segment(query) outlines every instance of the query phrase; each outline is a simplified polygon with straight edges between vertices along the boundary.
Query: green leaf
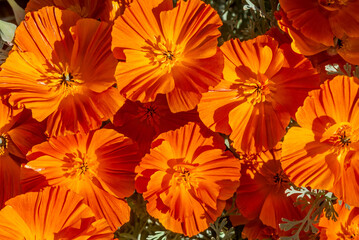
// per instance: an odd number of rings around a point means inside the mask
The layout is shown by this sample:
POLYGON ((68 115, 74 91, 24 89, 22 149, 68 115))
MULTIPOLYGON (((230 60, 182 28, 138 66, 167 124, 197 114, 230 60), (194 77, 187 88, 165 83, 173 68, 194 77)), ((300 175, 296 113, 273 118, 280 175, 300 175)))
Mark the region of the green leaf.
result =
POLYGON ((14 37, 15 31, 17 26, 15 24, 11 23, 1 20, 0 21, 0 39, 9 44, 11 43, 14 37))
POLYGON ((16 2, 15 0, 7 0, 12 9, 14 13, 17 24, 19 25, 22 20, 24 19, 25 13, 24 9, 19 6, 16 2))

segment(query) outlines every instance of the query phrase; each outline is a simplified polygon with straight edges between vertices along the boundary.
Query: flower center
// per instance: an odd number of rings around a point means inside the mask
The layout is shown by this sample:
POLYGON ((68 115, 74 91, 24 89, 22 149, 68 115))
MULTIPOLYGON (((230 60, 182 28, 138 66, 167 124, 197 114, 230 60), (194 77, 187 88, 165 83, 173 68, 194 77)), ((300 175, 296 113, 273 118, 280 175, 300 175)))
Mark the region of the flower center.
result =
POLYGON ((175 53, 170 50, 171 49, 170 45, 172 44, 165 44, 160 42, 154 48, 153 52, 155 56, 154 56, 157 62, 163 64, 170 64, 173 66, 174 63, 176 59, 175 53))
POLYGON ((335 41, 335 45, 337 49, 340 49, 344 47, 344 43, 343 40, 336 38, 335 41))
POLYGON ((284 173, 283 171, 276 173, 273 177, 274 183, 279 184, 283 183, 287 183, 289 182, 288 178, 284 173))
POLYGON ((197 166, 187 163, 179 163, 174 166, 173 167, 174 172, 173 175, 174 178, 176 183, 179 184, 184 184, 187 189, 190 189, 194 183, 195 186, 196 185, 195 181, 192 179, 193 175, 193 169, 197 166))
POLYGON ((5 151, 8 146, 8 137, 4 134, 3 133, 0 137, 0 156, 4 155, 5 151))
POLYGON ((84 156, 77 157, 76 156, 74 160, 75 162, 74 170, 76 171, 76 176, 82 177, 80 176, 84 175, 88 175, 90 171, 89 163, 89 159, 88 159, 85 154, 84 156))
POLYGON ((98 162, 94 160, 85 154, 78 151, 79 152, 70 153, 66 154, 68 163, 63 166, 64 171, 66 171, 70 177, 76 178, 80 178, 80 179, 85 176, 90 177, 90 178, 97 175, 96 173, 98 166, 98 162))
POLYGON ((341 148, 349 147, 352 142, 351 139, 351 126, 347 125, 342 125, 344 126, 339 127, 330 138, 329 140, 333 145, 333 146, 341 148))
POLYGON ((59 84, 65 85, 67 87, 71 87, 72 85, 73 82, 74 84, 73 75, 72 77, 71 73, 68 73, 66 72, 62 74, 61 83, 59 84))
POLYGON ((359 130, 355 130, 353 129, 351 124, 346 122, 342 123, 341 123, 333 125, 326 130, 322 137, 322 141, 327 143, 331 145, 331 150, 339 156, 340 156, 349 152, 350 150, 357 149, 358 145, 357 145, 359 134, 359 130))
POLYGON ((78 174, 82 175, 80 174, 85 174, 88 169, 89 169, 88 164, 86 160, 83 160, 82 164, 80 164, 80 167, 78 169, 80 173, 78 174))
POLYGON ((176 46, 174 46, 171 42, 167 41, 161 41, 160 37, 157 37, 155 43, 153 43, 148 41, 148 44, 152 46, 148 47, 144 47, 144 48, 147 52, 147 56, 150 60, 152 64, 158 64, 162 70, 164 70, 168 72, 170 72, 172 68, 180 58, 181 54, 180 53, 176 46))
POLYGON ((152 103, 145 103, 144 105, 143 103, 139 109, 139 117, 142 122, 146 122, 147 124, 148 125, 154 128, 156 132, 159 132, 158 126, 159 126, 160 117, 157 107, 152 103))
POLYGON ((177 180, 180 182, 188 182, 190 178, 190 173, 189 169, 188 169, 184 166, 175 166, 174 169, 177 173, 179 173, 177 177, 177 180))
POLYGON ((325 8, 326 9, 330 11, 337 10, 343 7, 344 6, 346 6, 349 0, 318 0, 319 4, 325 8))
POLYGON ((272 81, 271 81, 263 75, 259 74, 258 79, 250 78, 239 84, 240 94, 241 95, 242 95, 246 98, 248 102, 254 105, 258 103, 264 102, 266 101, 270 102, 271 100, 271 92, 273 88, 274 90, 274 85, 272 81))
POLYGON ((84 81, 75 78, 73 74, 72 73, 68 71, 68 67, 66 67, 65 71, 64 71, 60 74, 55 74, 53 78, 49 79, 47 83, 42 83, 54 89, 58 91, 66 96, 69 94, 74 95, 77 91, 78 93, 79 88, 84 81))
POLYGON ((353 47, 349 41, 347 36, 344 36, 340 39, 335 37, 334 40, 334 47, 332 47, 336 52, 337 53, 339 52, 344 53, 351 52, 353 47))
POLYGON ((166 51, 163 51, 162 53, 166 59, 165 60, 165 61, 172 60, 170 61, 175 60, 175 57, 173 53, 171 52, 173 51, 168 51, 170 50, 166 51))
POLYGON ((146 108, 146 111, 145 115, 146 113, 146 118, 151 117, 152 118, 155 113, 156 115, 156 111, 154 107, 152 106, 150 106, 146 108))

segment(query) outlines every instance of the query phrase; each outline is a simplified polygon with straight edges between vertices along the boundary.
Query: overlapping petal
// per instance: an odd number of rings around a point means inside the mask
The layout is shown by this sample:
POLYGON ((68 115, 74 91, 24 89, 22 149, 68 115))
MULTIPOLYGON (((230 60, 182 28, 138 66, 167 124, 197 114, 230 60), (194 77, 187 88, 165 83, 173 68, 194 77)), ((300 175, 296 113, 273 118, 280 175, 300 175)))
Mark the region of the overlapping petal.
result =
POLYGON ((285 190, 289 188, 290 181, 283 171, 280 162, 281 153, 280 146, 277 146, 277 148, 270 151, 260 153, 254 156, 249 156, 245 157, 242 169, 241 183, 237 191, 236 205, 243 216, 252 221, 259 219, 262 223, 275 229, 278 235, 283 236, 284 231, 280 229, 279 224, 282 223, 282 218, 293 220, 301 219, 304 217, 300 209, 294 206, 296 199, 295 197, 288 197, 285 190))
POLYGON ((109 226, 104 219, 96 220, 95 216, 89 207, 85 203, 82 197, 68 190, 61 188, 51 188, 49 187, 39 192, 32 192, 18 196, 8 201, 5 206, 0 212, 0 235, 1 239, 8 240, 27 239, 31 240, 40 239, 72 239, 76 240, 85 239, 113 239, 113 234, 109 226))
POLYGON ((31 117, 31 112, 25 109, 21 109, 13 110, 8 103, 6 98, 1 97, 0 102, 0 160, 0 208, 2 208, 7 200, 21 193, 20 182, 20 164, 26 162, 25 156, 32 146, 45 141, 44 126, 31 117))
POLYGON ((149 151, 151 143, 159 134, 170 130, 174 130, 184 125, 190 121, 200 121, 198 115, 197 111, 193 110, 186 112, 172 113, 169 108, 165 95, 158 95, 154 102, 142 103, 138 101, 134 102, 127 100, 114 117, 113 122, 116 127, 116 130, 133 139, 139 144, 140 150, 144 153, 150 152, 149 151))
POLYGON ((91 18, 105 20, 109 20, 114 17, 110 15, 113 11, 112 0, 30 0, 27 4, 25 11, 30 12, 39 10, 44 7, 49 6, 55 6, 61 9, 66 9, 71 10, 75 12, 79 15, 84 18, 91 18))
POLYGON ((326 240, 333 239, 356 239, 359 233, 358 229, 359 223, 359 209, 356 207, 349 210, 345 207, 345 203, 341 205, 337 204, 334 207, 338 214, 337 221, 328 220, 328 219, 324 217, 320 219, 320 221, 318 225, 320 230, 320 239, 326 240))
POLYGON ((359 2, 355 0, 334 0, 336 1, 322 0, 318 1, 314 0, 295 1, 285 0, 279 0, 282 11, 278 20, 282 29, 287 32, 293 38, 292 47, 294 51, 307 55, 312 55, 328 49, 337 53, 347 61, 353 64, 358 64, 359 60, 358 54, 359 50, 358 40, 359 36, 359 20, 355 10, 359 8, 359 2))

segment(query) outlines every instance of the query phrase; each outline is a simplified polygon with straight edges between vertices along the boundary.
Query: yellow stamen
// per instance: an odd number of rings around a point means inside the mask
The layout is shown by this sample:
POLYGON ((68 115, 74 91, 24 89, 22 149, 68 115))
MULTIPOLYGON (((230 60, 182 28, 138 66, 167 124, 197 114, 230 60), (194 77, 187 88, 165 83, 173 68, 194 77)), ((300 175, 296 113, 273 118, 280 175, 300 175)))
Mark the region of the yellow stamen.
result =
POLYGON ((336 10, 342 8, 343 6, 347 6, 348 0, 319 0, 319 4, 321 5, 325 8, 330 11, 336 10))
POLYGON ((155 42, 148 42, 151 47, 145 47, 146 51, 148 51, 147 55, 153 64, 159 64, 160 68, 167 71, 168 72, 170 72, 172 67, 176 64, 177 61, 179 61, 181 55, 179 50, 178 50, 177 46, 174 46, 171 42, 167 41, 162 41, 159 37, 155 38, 155 42))
POLYGON ((79 174, 82 175, 80 174, 85 174, 88 169, 89 169, 87 161, 84 160, 83 162, 78 169, 80 172, 79 174))
POLYGON ((196 166, 189 164, 185 163, 181 163, 179 164, 178 164, 173 167, 174 173, 174 177, 178 185, 179 184, 185 184, 185 186, 187 189, 191 188, 193 184, 196 185, 195 181, 192 180, 192 175, 191 177, 192 171, 195 167, 196 166))
POLYGON ((271 90, 274 89, 274 84, 268 79, 263 75, 258 77, 260 79, 256 79, 250 78, 239 84, 240 91, 240 95, 244 95, 242 96, 247 99, 248 102, 254 105, 258 103, 267 101, 270 102, 271 100, 271 90))
POLYGON ((46 82, 41 84, 47 85, 47 86, 60 92, 66 96, 69 94, 74 95, 77 91, 78 93, 79 87, 85 82, 82 80, 76 79, 75 76, 68 71, 68 67, 66 67, 64 71, 60 74, 56 73, 53 77, 46 82))

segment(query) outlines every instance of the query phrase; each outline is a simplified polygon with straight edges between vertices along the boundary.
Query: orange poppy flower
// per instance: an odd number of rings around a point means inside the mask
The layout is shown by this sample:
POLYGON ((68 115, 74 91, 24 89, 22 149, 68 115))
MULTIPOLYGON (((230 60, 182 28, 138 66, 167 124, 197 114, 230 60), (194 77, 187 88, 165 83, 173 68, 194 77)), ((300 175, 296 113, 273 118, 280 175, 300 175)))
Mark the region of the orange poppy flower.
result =
POLYGON ((118 131, 136 141, 139 145, 140 151, 144 154, 149 152, 151 143, 159 134, 170 130, 174 130, 184 125, 190 121, 195 121, 199 122, 198 112, 194 110, 186 112, 172 113, 169 108, 165 95, 159 94, 154 102, 142 103, 138 101, 134 102, 127 99, 125 103, 115 115, 113 121, 113 123, 118 131))
POLYGON ((242 166, 241 183, 237 191, 236 205, 243 216, 250 220, 254 220, 258 218, 262 223, 275 229, 278 235, 286 234, 280 229, 279 224, 282 223, 282 217, 291 220, 298 220, 304 217, 300 209, 294 206, 294 202, 296 202, 296 197, 287 197, 285 190, 289 188, 290 181, 283 171, 279 160, 280 158, 280 149, 274 149, 274 150, 258 153, 260 154, 245 157, 242 166))
POLYGON ((145 155, 140 164, 136 169, 136 190, 143 194, 144 199, 148 201, 147 206, 148 213, 159 220, 165 228, 175 232, 182 233, 188 236, 192 236, 208 228, 210 223, 215 221, 221 214, 226 204, 226 199, 231 198, 239 184, 240 170, 240 162, 229 152, 225 150, 224 139, 204 127, 194 123, 190 123, 177 130, 160 134, 152 144, 150 154, 145 155))
POLYGON ((359 233, 359 208, 355 207, 349 210, 344 207, 344 204, 340 205, 336 204, 335 209, 338 214, 337 221, 329 220, 325 217, 321 218, 319 223, 320 235, 320 240, 343 239, 358 239, 359 233))
POLYGON ((173 0, 139 0, 133 2, 123 15, 116 19, 112 34, 113 40, 112 45, 113 53, 117 59, 122 60, 118 64, 116 71, 117 86, 123 96, 133 101, 148 102, 153 102, 158 94, 166 94, 169 106, 172 112, 187 111, 195 108, 201 97, 201 93, 207 91, 209 86, 214 86, 221 80, 223 64, 221 55, 217 47, 217 38, 221 35, 218 29, 222 24, 220 18, 214 9, 200 0, 185 1, 181 0, 177 2, 177 6, 173 8, 173 0))
POLYGON ((16 31, 15 42, 16 46, 2 66, 0 74, 0 92, 11 93, 9 101, 13 106, 22 105, 31 110, 34 118, 40 122, 46 119, 47 127, 46 133, 50 135, 60 135, 82 131, 86 132, 101 126, 103 120, 111 118, 125 101, 113 86, 115 82, 114 74, 117 61, 112 55, 110 48, 111 39, 110 34, 111 28, 109 24, 92 19, 82 19, 74 12, 46 6, 37 12, 28 13, 16 31))
POLYGON ((359 20, 357 17, 357 9, 359 9, 359 1, 355 0, 306 0, 300 1, 284 0, 280 0, 280 5, 283 10, 281 14, 282 16, 279 20, 279 25, 281 25, 283 30, 287 31, 293 40, 292 46, 294 51, 307 55, 312 55, 333 47, 346 61, 355 64, 359 64, 359 20))
POLYGON ((129 220, 129 208, 123 198, 132 195, 134 191, 135 167, 140 161, 137 151, 138 147, 131 139, 127 138, 111 129, 101 129, 85 134, 68 135, 51 139, 47 142, 34 146, 27 156, 29 161, 25 167, 22 182, 23 186, 26 191, 30 191, 37 190, 45 185, 56 186, 64 186, 83 196, 85 203, 89 205, 98 218, 105 218, 114 230, 129 220))
POLYGON ((0 212, 0 239, 8 240, 29 239, 70 239, 74 240, 91 239, 96 239, 100 240, 109 239, 113 239, 113 233, 104 219, 96 220, 94 215, 90 208, 84 203, 83 198, 71 191, 60 188, 49 188, 39 192, 32 192, 20 195, 7 201, 6 205, 0 212))
POLYGON ((359 170, 358 158, 359 142, 359 88, 358 79, 353 77, 337 76, 333 80, 327 81, 321 85, 321 89, 312 91, 304 102, 304 105, 298 109, 296 115, 298 124, 302 127, 292 127, 285 136, 282 148, 282 166, 285 172, 293 183, 298 186, 309 186, 314 189, 324 189, 333 192, 337 197, 342 199, 352 206, 359 206, 359 186, 358 182, 359 170))
MULTIPOLYGON (((26 13, 28 12, 37 11, 42 8, 48 6, 55 6, 59 8, 64 10, 66 9, 71 10, 75 12, 84 18, 90 18, 99 19, 103 21, 107 21, 111 19, 110 15, 114 9, 112 2, 112 0, 30 0, 27 4, 25 11, 26 13)), ((119 5, 120 8, 120 4, 119 5)))
POLYGON ((25 155, 30 150, 33 145, 38 144, 45 140, 44 126, 31 118, 31 112, 28 110, 13 110, 7 102, 5 98, 1 97, 0 100, 0 173, 0 209, 2 208, 7 200, 21 193, 20 188, 20 164, 26 162, 25 155))
POLYGON ((224 43, 221 47, 224 57, 224 80, 208 92, 204 93, 198 107, 199 116, 206 126, 212 130, 229 135, 237 151, 248 153, 254 153, 273 148, 280 140, 284 136, 286 127, 298 108, 303 102, 309 91, 319 86, 319 77, 309 61, 301 55, 294 53, 288 44, 279 45, 272 37, 264 35, 248 41, 231 40, 224 43))

